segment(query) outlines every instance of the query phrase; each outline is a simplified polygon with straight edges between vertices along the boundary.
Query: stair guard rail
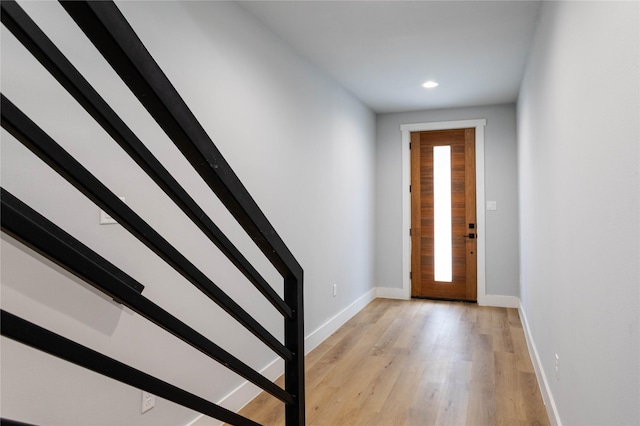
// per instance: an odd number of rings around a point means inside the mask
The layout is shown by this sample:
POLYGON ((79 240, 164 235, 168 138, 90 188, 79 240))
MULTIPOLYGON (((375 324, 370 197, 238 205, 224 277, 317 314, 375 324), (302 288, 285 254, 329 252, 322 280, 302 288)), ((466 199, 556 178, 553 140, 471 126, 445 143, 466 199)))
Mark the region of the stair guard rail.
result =
MULTIPOLYGON (((1 188, 2 230, 142 316, 284 402, 287 426, 304 425, 305 419, 303 302, 303 272, 301 267, 119 10, 112 1, 59 1, 62 6, 113 68, 145 108, 282 276, 284 281, 284 301, 136 136, 36 24, 14 0, 2 0, 1 5, 1 21, 28 50, 125 151, 282 315, 284 320, 284 345, 279 341, 40 128, 3 95, 1 99, 1 126, 137 238, 259 339, 285 361, 285 385, 283 389, 142 295, 144 286, 5 190, 1 188)), ((253 421, 29 322, 3 310, 0 317, 2 335, 233 425, 256 425, 253 421)), ((2 419, 2 424, 24 424, 14 420, 2 419)))

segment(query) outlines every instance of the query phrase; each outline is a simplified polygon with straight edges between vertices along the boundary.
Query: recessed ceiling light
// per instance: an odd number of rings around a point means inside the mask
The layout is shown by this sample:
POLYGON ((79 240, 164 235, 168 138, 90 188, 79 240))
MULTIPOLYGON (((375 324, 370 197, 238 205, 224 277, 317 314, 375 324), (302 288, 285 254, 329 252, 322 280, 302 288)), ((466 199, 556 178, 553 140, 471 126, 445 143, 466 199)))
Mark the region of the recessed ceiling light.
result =
POLYGON ((434 88, 438 86, 440 84, 434 81, 429 80, 421 85, 425 88, 434 88))

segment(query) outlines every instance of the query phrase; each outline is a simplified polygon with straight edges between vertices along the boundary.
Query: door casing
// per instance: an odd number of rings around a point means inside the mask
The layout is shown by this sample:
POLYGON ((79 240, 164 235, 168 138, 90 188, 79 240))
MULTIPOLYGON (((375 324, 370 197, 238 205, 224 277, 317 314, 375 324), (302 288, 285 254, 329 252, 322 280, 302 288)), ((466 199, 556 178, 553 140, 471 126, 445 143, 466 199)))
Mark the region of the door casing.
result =
POLYGON ((477 300, 480 305, 488 304, 486 292, 486 273, 485 263, 486 259, 485 246, 485 218, 484 145, 484 129, 486 125, 486 119, 404 124, 400 126, 402 137, 402 208, 403 212, 402 225, 403 246, 402 250, 403 288, 396 295, 400 298, 411 299, 411 284, 410 280, 411 260, 411 238, 409 233, 411 226, 411 199, 409 190, 410 180, 410 152, 409 145, 411 132, 435 130, 443 130, 469 128, 475 128, 476 132, 476 199, 477 255, 477 300))

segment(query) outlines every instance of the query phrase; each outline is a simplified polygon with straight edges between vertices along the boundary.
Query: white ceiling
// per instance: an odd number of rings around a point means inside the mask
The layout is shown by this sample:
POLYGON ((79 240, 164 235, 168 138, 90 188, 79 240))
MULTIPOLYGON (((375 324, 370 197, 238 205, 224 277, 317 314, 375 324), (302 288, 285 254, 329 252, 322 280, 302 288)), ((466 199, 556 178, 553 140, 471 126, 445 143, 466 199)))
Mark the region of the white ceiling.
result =
POLYGON ((339 82, 348 90, 376 112, 391 112, 515 102, 536 23, 541 1, 390 1, 243 1, 239 4, 299 52, 339 82), (422 88, 420 84, 429 79, 439 81, 440 87, 429 90, 422 88))

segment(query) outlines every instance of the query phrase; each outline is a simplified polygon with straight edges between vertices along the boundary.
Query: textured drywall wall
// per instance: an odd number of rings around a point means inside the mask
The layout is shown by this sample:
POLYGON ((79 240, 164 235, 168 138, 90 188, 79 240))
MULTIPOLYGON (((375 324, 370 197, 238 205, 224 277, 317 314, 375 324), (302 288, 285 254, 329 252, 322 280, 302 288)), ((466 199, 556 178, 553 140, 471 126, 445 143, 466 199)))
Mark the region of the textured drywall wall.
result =
POLYGON ((518 101, 518 138, 521 250, 521 300, 561 424, 567 425, 631 425, 640 423, 640 352, 639 348, 640 276, 640 187, 639 183, 640 99, 639 93, 640 13, 638 2, 545 2, 518 101), (559 373, 554 372, 557 353, 559 373))

